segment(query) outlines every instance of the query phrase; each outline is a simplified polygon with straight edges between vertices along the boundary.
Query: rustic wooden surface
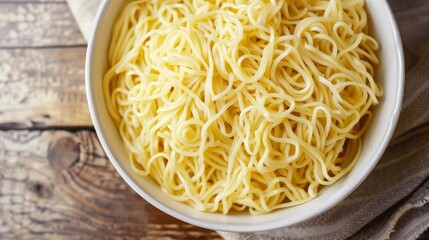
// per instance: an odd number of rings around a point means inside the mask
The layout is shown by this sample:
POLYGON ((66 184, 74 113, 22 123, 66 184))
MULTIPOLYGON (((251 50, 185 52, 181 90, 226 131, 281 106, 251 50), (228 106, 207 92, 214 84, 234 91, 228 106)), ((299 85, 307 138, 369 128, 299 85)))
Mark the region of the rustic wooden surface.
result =
MULTIPOLYGON (((221 238, 213 231, 205 230, 182 222, 170 217, 151 206, 131 190, 115 171, 104 154, 93 130, 86 103, 84 87, 84 65, 86 44, 80 33, 64 0, 0 0, 0 239, 217 239, 221 238)), ((401 1, 391 0, 392 7, 399 22, 405 43, 408 69, 416 63, 424 42, 429 39, 429 14, 418 18, 412 14, 418 11, 429 11, 429 1, 425 0, 401 1), (406 28, 410 24, 414 28, 406 28)))
POLYGON ((215 232, 204 230, 176 220, 162 213, 144 201, 128 187, 108 161, 93 131, 32 131, 21 130, 0 132, 0 202, 1 206, 0 219, 0 239, 33 239, 37 238, 50 239, 214 239, 219 238, 215 232))

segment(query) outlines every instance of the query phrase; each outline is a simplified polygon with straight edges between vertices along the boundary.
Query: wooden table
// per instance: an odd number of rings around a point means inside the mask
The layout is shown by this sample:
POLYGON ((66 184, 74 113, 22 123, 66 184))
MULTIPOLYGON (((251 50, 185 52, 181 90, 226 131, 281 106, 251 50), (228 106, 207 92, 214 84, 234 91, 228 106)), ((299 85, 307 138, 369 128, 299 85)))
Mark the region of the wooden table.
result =
MULTIPOLYGON (((64 0, 0 0, 0 209, 0 239, 220 239, 216 232, 202 229, 182 222, 167 215, 154 208, 132 191, 120 177, 107 159, 95 135, 87 108, 84 86, 84 65, 86 45, 64 0)), ((410 20, 414 10, 429 12, 429 1, 396 1, 392 3, 406 38, 405 43, 409 43, 407 54, 409 68, 415 63, 423 39, 428 39, 428 31, 408 34, 412 29, 407 27, 412 21, 414 29, 428 30, 428 15, 417 19, 410 20)))

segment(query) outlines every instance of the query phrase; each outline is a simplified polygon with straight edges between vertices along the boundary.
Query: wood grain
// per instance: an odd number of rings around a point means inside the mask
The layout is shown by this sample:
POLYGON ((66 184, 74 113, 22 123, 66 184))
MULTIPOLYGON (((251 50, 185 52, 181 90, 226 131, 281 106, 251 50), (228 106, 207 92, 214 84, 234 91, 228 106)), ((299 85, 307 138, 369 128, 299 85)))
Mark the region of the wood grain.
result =
POLYGON ((8 127, 21 128, 55 126, 92 126, 86 101, 84 78, 85 48, 81 47, 74 48, 10 49, 0 49, 0 126, 4 128, 8 127))
POLYGON ((151 206, 131 190, 121 178, 106 158, 93 131, 79 131, 74 133, 65 131, 0 131, 0 233, 1 239, 136 239, 220 239, 215 232, 202 229, 173 219, 151 206))
POLYGON ((52 1, 33 3, 26 1, 0 1, 0 48, 27 47, 59 46, 82 45, 86 44, 68 8, 68 4, 63 1, 54 2, 52 1))

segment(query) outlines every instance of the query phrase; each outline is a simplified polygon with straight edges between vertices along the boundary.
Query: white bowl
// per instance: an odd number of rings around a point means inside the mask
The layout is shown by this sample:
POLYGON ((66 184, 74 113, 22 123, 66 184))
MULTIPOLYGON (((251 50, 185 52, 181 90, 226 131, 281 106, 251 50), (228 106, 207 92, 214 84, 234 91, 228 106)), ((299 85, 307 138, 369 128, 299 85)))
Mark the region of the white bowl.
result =
POLYGON ((89 43, 86 62, 86 89, 91 116, 99 139, 107 155, 114 166, 127 183, 141 196, 154 206, 168 214, 181 220, 200 227, 216 230, 242 232, 250 232, 274 229, 298 223, 314 217, 328 210, 340 202, 354 190, 364 180, 374 167, 382 155, 393 133, 399 116, 403 93, 404 75, 404 64, 401 40, 395 20, 386 0, 367 0, 367 8, 370 18, 377 20, 371 22, 372 35, 379 41, 381 48, 379 52, 381 63, 377 70, 376 78, 383 86, 385 93, 375 111, 374 117, 369 130, 365 135, 362 155, 353 170, 336 183, 321 190, 318 197, 304 204, 258 216, 253 216, 247 213, 231 215, 224 215, 217 213, 210 213, 200 212, 189 206, 175 201, 166 196, 152 179, 140 177, 133 172, 129 164, 127 155, 118 132, 106 109, 102 91, 102 79, 107 67, 107 56, 112 26, 118 14, 122 1, 104 0, 98 12, 89 43))

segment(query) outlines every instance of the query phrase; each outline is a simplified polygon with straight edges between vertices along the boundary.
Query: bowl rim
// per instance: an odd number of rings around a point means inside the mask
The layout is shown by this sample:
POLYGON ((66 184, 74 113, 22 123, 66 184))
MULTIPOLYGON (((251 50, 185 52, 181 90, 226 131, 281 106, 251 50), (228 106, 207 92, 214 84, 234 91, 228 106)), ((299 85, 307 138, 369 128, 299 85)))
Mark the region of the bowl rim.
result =
POLYGON ((246 225, 209 222, 185 215, 177 212, 168 206, 162 203, 143 190, 138 185, 126 172, 119 163, 116 154, 112 152, 109 143, 106 141, 107 137, 104 130, 99 123, 101 120, 94 102, 92 71, 94 62, 94 54, 95 44, 98 34, 101 30, 101 24, 111 0, 103 0, 97 12, 88 42, 85 66, 85 86, 87 98, 87 102, 94 128, 102 147, 111 163, 120 175, 132 189, 153 206, 167 214, 190 224, 200 227, 213 230, 232 232, 255 232, 271 230, 280 228, 303 222, 319 215, 334 207, 354 191, 367 177, 372 171, 382 156, 393 134, 399 118, 402 103, 405 78, 405 73, 404 56, 400 34, 397 24, 390 6, 386 0, 381 1, 386 11, 390 26, 393 31, 395 50, 398 57, 398 61, 399 65, 396 73, 399 81, 399 87, 396 93, 398 97, 394 101, 393 113, 388 124, 388 130, 381 139, 381 144, 374 153, 373 160, 362 171, 365 173, 358 176, 354 185, 348 185, 343 189, 335 194, 313 211, 308 211, 297 217, 292 219, 271 221, 266 223, 255 225, 250 224, 246 225))

